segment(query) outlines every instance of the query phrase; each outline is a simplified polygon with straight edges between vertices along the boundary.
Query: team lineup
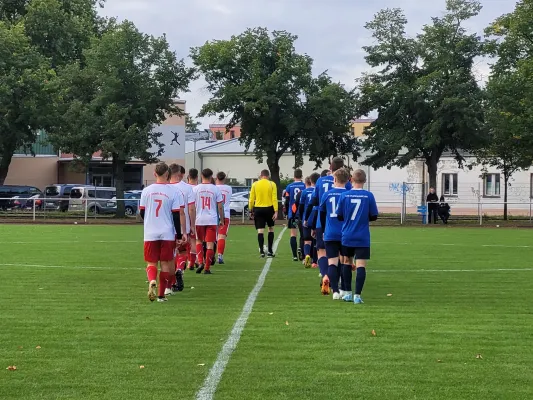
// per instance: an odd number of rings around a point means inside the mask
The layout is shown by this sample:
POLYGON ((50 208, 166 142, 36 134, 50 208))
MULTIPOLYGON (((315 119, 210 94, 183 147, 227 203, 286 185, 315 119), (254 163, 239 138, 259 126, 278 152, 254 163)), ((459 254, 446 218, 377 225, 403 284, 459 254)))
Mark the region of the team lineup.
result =
MULTIPOLYGON (((284 212, 287 216, 293 260, 303 262, 306 268, 319 268, 321 294, 326 295, 333 293, 333 299, 362 304, 361 295, 366 278, 367 263, 370 258, 370 222, 377 220, 378 211, 375 199, 372 193, 364 189, 367 174, 362 170, 355 170, 352 175, 338 156, 332 159, 330 169, 304 178, 300 169, 294 171, 294 181, 284 190, 284 212), (352 290, 353 271, 355 274, 355 291, 352 290)), ((148 297, 150 301, 166 302, 168 296, 184 290, 184 269, 195 270, 199 274, 212 275, 211 267, 216 263, 223 264, 230 219, 230 203, 232 188, 226 184, 226 173, 218 172, 215 180, 211 169, 204 169, 199 177, 197 169, 190 169, 185 183, 185 168, 177 164, 158 163, 154 173, 156 182, 143 190, 140 202, 140 213, 144 223, 144 255, 147 266, 146 271, 149 284, 148 297)), ((275 221, 278 217, 277 185, 270 180, 269 170, 262 170, 258 181, 254 182, 250 190, 249 209, 256 228, 260 257, 275 257, 273 246, 275 221), (265 229, 269 230, 265 247, 265 229)))

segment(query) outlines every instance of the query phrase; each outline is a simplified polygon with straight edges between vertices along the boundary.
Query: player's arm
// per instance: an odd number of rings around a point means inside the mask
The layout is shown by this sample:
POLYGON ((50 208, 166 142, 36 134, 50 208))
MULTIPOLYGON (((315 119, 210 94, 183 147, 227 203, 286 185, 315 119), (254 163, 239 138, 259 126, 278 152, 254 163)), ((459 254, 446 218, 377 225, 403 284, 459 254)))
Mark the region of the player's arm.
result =
POLYGON ((324 231, 325 231, 327 216, 327 196, 325 193, 323 197, 322 197, 318 211, 318 217, 321 223, 321 225, 324 231))
POLYGON ((284 206, 283 204, 284 210, 284 214, 287 214, 288 210, 289 212, 290 200, 290 190, 287 190, 290 188, 286 188, 288 189, 284 191, 284 206))
POLYGON ((305 213, 307 218, 306 219, 310 216, 311 212, 314 209, 312 208, 319 205, 318 197, 319 195, 318 183, 310 199, 307 206, 306 213, 305 213))
POLYGON ((145 210, 147 202, 147 194, 146 196, 144 189, 142 192, 140 201, 139 206, 139 212, 142 219, 144 220, 145 214, 145 210))
POLYGON ((196 211, 195 202, 191 203, 189 203, 188 208, 189 212, 189 216, 191 229, 191 232, 193 235, 196 230, 195 224, 196 220, 196 211))
POLYGON ((177 210, 173 210, 172 212, 173 220, 177 238, 181 239, 182 237, 182 232, 181 217, 182 211, 181 213, 179 209, 177 210))
POLYGON ((339 199, 336 211, 335 212, 337 215, 337 219, 340 221, 344 221, 344 196, 341 196, 339 199))
POLYGON ((221 226, 223 226, 225 221, 224 216, 224 200, 222 194, 219 190, 216 190, 216 198, 218 210, 219 224, 221 226))
POLYGON ((378 214, 379 214, 377 206, 377 204, 373 195, 372 195, 369 200, 370 200, 369 214, 369 220, 372 221, 376 221, 378 218, 378 214))
POLYGON ((248 205, 250 213, 251 211, 252 213, 255 203, 255 187, 256 185, 257 184, 253 183, 250 192, 249 201, 249 205, 248 205))
POLYGON ((277 214, 278 210, 278 206, 277 191, 277 186, 273 181, 272 184, 272 202, 273 204, 274 210, 277 214))

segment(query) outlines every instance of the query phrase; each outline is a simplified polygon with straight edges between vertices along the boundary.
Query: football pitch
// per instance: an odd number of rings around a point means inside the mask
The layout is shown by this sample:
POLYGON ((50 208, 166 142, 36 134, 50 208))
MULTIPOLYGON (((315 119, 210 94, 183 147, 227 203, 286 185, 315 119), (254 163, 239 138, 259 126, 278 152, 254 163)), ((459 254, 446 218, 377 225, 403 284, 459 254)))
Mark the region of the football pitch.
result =
POLYGON ((185 290, 164 303, 150 303, 146 296, 147 287, 142 252, 142 226, 69 226, 0 225, 0 399, 196 399, 223 347, 227 357, 214 398, 218 400, 241 399, 533 399, 533 230, 454 228, 372 228, 372 257, 363 294, 365 305, 346 304, 320 295, 318 271, 292 261, 289 246, 289 231, 285 232, 254 306, 239 339, 230 333, 266 265, 257 255, 255 231, 250 227, 231 227, 225 266, 214 266, 212 277, 185 272, 185 290), (236 346, 233 352, 224 346, 229 337, 236 346))

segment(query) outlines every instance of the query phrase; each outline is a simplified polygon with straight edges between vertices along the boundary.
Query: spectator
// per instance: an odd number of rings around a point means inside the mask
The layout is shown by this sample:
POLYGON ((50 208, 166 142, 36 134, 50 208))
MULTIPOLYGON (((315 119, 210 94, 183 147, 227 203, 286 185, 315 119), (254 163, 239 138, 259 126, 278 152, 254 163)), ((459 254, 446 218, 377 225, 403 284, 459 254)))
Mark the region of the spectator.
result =
POLYGON ((428 223, 430 224, 432 223, 437 224, 438 215, 439 199, 435 191, 435 188, 431 187, 430 190, 429 195, 428 193, 426 201, 428 204, 428 223))
POLYGON ((450 209, 451 209, 449 205, 445 200, 444 196, 440 196, 440 203, 438 209, 438 214, 440 218, 443 222, 445 224, 447 224, 450 217, 450 209))

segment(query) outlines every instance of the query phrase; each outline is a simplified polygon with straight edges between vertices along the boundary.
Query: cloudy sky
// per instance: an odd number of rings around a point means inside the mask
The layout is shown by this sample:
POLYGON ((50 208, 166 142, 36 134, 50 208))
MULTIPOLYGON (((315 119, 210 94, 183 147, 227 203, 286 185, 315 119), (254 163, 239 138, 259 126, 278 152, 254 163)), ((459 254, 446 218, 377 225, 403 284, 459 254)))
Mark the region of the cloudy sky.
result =
MULTIPOLYGON (((369 42, 369 36, 363 25, 381 8, 403 8, 409 21, 409 34, 415 34, 433 16, 441 16, 445 6, 445 0, 188 0, 108 0, 102 14, 133 21, 141 31, 154 35, 166 34, 171 47, 176 51, 179 58, 187 58, 191 47, 198 46, 212 39, 228 39, 232 35, 240 33, 249 27, 266 27, 270 30, 286 30, 299 36, 296 46, 298 51, 309 54, 314 60, 314 67, 316 74, 326 70, 337 80, 349 86, 354 86, 354 79, 367 69, 361 47, 369 42)), ((469 29, 481 33, 485 27, 498 16, 513 10, 515 0, 481 0, 483 9, 478 17, 470 23, 469 29)), ((205 82, 200 80, 191 84, 190 92, 179 96, 187 101, 187 111, 194 116, 198 113, 203 103, 210 97, 205 88, 205 82)), ((475 67, 479 79, 486 79, 488 68, 486 62, 479 62, 475 67)), ((205 128, 211 123, 218 123, 215 117, 201 119, 205 128)))

